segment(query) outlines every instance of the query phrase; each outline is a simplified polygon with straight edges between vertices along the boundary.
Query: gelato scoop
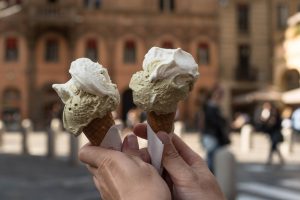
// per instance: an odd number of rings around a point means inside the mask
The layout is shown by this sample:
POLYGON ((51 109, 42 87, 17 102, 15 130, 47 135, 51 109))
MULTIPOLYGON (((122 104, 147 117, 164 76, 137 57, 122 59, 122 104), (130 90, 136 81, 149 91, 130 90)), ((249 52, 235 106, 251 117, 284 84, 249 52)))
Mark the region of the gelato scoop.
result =
MULTIPOLYGON (((187 97, 189 92, 192 88, 193 84, 199 75, 198 70, 198 66, 191 54, 188 53, 179 48, 177 49, 165 49, 157 47, 152 47, 145 56, 143 63, 143 70, 136 73, 132 76, 129 86, 133 91, 133 100, 136 105, 148 113, 148 122, 152 120, 149 116, 153 116, 160 121, 166 121, 165 117, 172 118, 172 122, 169 127, 173 127, 174 118, 177 107, 177 103, 187 97)), ((168 132, 173 130, 166 130, 162 130, 168 132)), ((153 130, 156 131, 160 130, 153 130)))
POLYGON ((65 105, 63 113, 63 123, 65 128, 70 132, 77 136, 83 131, 87 135, 86 131, 91 123, 98 127, 92 129, 102 129, 103 127, 105 119, 109 119, 110 123, 113 123, 111 112, 116 109, 120 101, 119 93, 115 84, 112 83, 106 69, 98 63, 93 62, 87 58, 79 58, 71 63, 71 66, 69 71, 71 75, 71 79, 65 84, 54 84, 53 87, 65 105), (96 120, 99 123, 95 123, 96 120))

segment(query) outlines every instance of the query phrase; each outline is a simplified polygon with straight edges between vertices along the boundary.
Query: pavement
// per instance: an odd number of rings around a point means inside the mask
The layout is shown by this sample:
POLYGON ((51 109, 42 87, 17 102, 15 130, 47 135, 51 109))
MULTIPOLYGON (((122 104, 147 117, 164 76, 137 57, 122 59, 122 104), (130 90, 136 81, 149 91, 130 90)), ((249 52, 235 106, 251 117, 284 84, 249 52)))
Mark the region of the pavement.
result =
POLYGON ((48 159, 43 156, 30 156, 6 154, 0 154, 0 199, 3 200, 78 200, 95 200, 99 199, 99 195, 93 184, 91 177, 87 172, 86 168, 82 165, 72 166, 65 160, 61 159, 52 160, 54 159, 48 159))
MULTIPOLYGON (((0 200, 38 200, 42 199, 49 200, 55 199, 56 200, 90 200, 99 199, 99 195, 93 184, 92 179, 90 175, 82 164, 72 165, 69 160, 69 148, 70 136, 66 133, 59 134, 56 141, 56 157, 51 159, 46 157, 46 134, 42 132, 29 133, 28 139, 29 155, 22 155, 21 136, 19 133, 5 133, 3 139, 3 143, 0 147, 0 200)), ((240 135, 235 133, 231 137, 231 144, 230 149, 234 154, 237 160, 238 165, 237 170, 237 200, 300 200, 300 143, 297 137, 293 148, 293 152, 285 155, 285 165, 280 165, 275 158, 275 165, 265 165, 265 161, 268 153, 269 145, 267 137, 265 135, 257 133, 253 135, 253 145, 251 150, 247 152, 241 150, 240 142, 240 135)), ((205 153, 200 144, 199 134, 195 133, 183 133, 182 138, 186 143, 204 158, 205 153)), ((79 138, 79 146, 83 145, 87 140, 83 136, 79 138)))

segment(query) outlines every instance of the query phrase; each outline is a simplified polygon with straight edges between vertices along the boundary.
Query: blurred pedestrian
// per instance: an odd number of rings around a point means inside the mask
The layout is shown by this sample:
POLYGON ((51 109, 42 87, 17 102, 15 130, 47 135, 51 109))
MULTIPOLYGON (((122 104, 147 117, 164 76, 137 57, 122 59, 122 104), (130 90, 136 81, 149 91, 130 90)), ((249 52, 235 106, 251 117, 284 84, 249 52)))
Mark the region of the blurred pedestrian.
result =
POLYGON ((202 144, 206 151, 206 157, 208 166, 211 171, 214 172, 214 165, 213 167, 214 160, 214 156, 217 150, 221 147, 230 143, 227 128, 227 121, 223 116, 221 112, 219 104, 222 99, 223 95, 223 91, 218 87, 217 87, 210 91, 203 90, 202 104, 200 113, 201 120, 199 122, 202 134, 202 144))
POLYGON ((278 147, 278 146, 282 141, 283 143, 283 136, 281 132, 281 118, 280 113, 278 109, 275 105, 270 102, 264 102, 261 107, 258 117, 257 122, 260 126, 261 131, 262 131, 268 134, 270 141, 270 149, 268 157, 266 164, 272 164, 272 160, 274 152, 275 153, 277 153, 281 163, 281 164, 285 163, 282 155, 278 147))

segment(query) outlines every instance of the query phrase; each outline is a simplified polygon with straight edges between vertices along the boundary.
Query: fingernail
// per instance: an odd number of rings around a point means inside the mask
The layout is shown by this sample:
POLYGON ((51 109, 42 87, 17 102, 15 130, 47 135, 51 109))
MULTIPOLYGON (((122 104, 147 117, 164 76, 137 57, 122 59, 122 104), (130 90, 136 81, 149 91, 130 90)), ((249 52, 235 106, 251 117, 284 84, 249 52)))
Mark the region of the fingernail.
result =
POLYGON ((135 148, 137 143, 137 139, 135 135, 133 134, 129 134, 127 137, 129 147, 131 148, 135 148))
POLYGON ((167 133, 160 131, 157 133, 158 138, 162 141, 163 145, 164 144, 170 143, 170 139, 167 133))

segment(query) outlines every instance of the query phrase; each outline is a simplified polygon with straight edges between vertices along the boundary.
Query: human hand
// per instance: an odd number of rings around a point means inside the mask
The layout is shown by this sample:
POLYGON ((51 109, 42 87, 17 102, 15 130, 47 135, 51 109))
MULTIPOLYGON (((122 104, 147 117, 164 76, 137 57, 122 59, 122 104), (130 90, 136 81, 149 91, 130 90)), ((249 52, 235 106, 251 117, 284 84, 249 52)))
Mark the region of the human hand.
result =
MULTIPOLYGON (((225 199, 217 183, 215 178, 210 171, 207 166, 204 160, 187 145, 175 134, 167 134, 163 132, 158 132, 157 135, 160 139, 164 145, 164 149, 162 162, 163 166, 167 171, 169 176, 165 177, 171 190, 172 195, 174 199, 191 200, 221 200, 225 199)), ((134 129, 134 133, 138 136, 145 139, 147 138, 147 131, 146 124, 138 124, 134 129)))
POLYGON ((167 185, 157 172, 154 167, 147 163, 149 159, 145 149, 139 149, 137 139, 135 135, 129 135, 124 140, 122 148, 122 152, 117 151, 100 147, 92 146, 89 144, 81 148, 79 154, 79 159, 87 165, 88 170, 92 173, 94 182, 103 199, 114 200, 139 200, 141 199, 146 200, 151 199, 168 200, 172 199, 167 185))

